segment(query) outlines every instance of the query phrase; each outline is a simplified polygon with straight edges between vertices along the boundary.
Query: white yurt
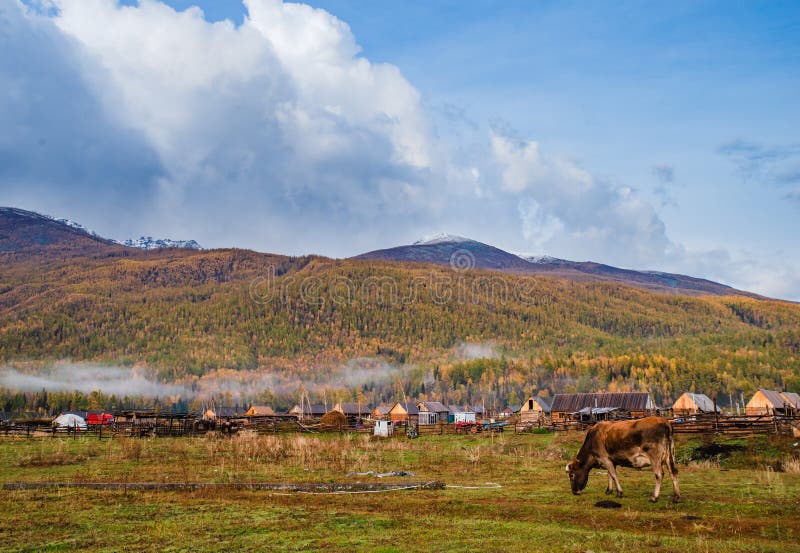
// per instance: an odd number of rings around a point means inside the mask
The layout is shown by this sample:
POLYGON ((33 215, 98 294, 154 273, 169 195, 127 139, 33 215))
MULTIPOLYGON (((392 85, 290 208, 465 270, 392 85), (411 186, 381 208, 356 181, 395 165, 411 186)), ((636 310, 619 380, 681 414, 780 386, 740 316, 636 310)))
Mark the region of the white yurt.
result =
POLYGON ((53 426, 60 428, 70 428, 82 430, 87 430, 87 424, 85 419, 76 414, 66 413, 58 416, 53 422, 53 426))

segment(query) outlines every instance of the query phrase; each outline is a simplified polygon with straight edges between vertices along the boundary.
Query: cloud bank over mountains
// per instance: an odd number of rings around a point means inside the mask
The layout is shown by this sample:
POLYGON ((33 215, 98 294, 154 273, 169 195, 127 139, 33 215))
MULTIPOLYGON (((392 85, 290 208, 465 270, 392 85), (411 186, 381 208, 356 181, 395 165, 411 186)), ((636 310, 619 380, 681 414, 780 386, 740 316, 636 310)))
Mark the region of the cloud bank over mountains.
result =
POLYGON ((703 271, 704 252, 689 252, 671 240, 660 214, 634 187, 600 179, 574 161, 549 153, 546 146, 496 129, 474 139, 476 144, 455 143, 445 127, 447 120, 429 112, 420 93, 395 66, 365 59, 349 26, 326 11, 278 0, 245 0, 247 15, 240 26, 227 21, 208 23, 199 7, 180 11, 154 0, 123 7, 113 0, 55 0, 24 4, 14 0, 0 0, 0 93, 0 145, 0 203, 72 218, 113 238, 147 234, 190 237, 209 247, 236 245, 266 251, 347 256, 412 240, 441 228, 514 250, 635 267, 686 272, 785 297, 800 295, 800 278, 770 282, 760 279, 762 268, 729 259, 711 274, 703 271))

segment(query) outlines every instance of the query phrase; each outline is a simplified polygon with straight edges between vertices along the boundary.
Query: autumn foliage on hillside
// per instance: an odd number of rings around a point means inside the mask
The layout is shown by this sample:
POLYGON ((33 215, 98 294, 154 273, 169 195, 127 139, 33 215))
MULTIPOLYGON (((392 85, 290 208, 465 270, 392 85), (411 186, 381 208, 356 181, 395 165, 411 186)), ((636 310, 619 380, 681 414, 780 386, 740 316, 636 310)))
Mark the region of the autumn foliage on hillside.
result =
MULTIPOLYGON (((660 398, 672 398, 689 389, 735 396, 762 386, 800 389, 800 305, 739 297, 665 295, 609 283, 584 283, 475 270, 462 272, 424 264, 277 256, 239 250, 190 251, 165 250, 90 256, 61 260, 54 256, 6 257, 0 265, 0 363, 65 359, 123 364, 144 363, 169 381, 220 369, 284 371, 301 379, 326 366, 359 357, 379 357, 396 366, 414 367, 404 373, 403 391, 422 397, 477 401, 480 397, 506 402, 530 393, 550 394, 560 391, 647 389, 660 398), (454 359, 451 349, 460 344, 493 342, 498 353, 493 359, 454 359)), ((373 383, 358 392, 379 400, 397 393, 397 383, 373 383)))

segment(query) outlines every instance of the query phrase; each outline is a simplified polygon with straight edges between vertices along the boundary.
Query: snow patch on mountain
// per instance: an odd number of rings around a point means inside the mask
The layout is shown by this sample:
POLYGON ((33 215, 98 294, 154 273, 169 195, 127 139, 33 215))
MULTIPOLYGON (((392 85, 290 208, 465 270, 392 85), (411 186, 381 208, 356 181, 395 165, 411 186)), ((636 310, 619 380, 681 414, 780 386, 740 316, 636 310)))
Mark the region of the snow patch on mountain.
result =
POLYGON ((71 228, 78 230, 96 237, 101 237, 97 233, 88 229, 79 223, 70 219, 57 219, 53 218, 53 220, 57 222, 65 225, 71 228))
POLYGON ((444 233, 438 233, 432 235, 426 236, 413 243, 413 245, 433 245, 447 243, 454 243, 473 242, 475 241, 462 236, 444 233))
POLYGON ((112 239, 106 238, 75 221, 67 218, 57 218, 47 215, 42 216, 46 218, 74 229, 96 238, 106 240, 114 243, 145 250, 152 250, 164 248, 176 248, 202 250, 203 248, 194 240, 183 240, 157 239, 150 236, 142 236, 137 239, 128 239, 122 242, 112 239))
POLYGON ((152 250, 166 248, 176 248, 202 250, 203 248, 194 240, 182 240, 160 239, 155 239, 149 236, 143 236, 137 239, 129 239, 124 241, 122 245, 147 250, 152 250))
POLYGON ((534 264, 547 264, 563 262, 564 260, 547 255, 539 255, 519 254, 515 254, 524 260, 534 264))

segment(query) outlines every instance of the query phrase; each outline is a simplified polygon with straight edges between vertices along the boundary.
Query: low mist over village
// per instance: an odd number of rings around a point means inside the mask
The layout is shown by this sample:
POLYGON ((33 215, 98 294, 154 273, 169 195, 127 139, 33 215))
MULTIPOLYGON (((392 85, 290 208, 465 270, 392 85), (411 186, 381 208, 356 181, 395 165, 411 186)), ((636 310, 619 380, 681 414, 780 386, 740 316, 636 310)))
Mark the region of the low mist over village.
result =
POLYGON ((420 551, 710 552, 795 550, 800 528, 800 224, 800 147, 797 140, 800 6, 791 2, 652 4, 449 1, 359 3, 348 0, 45 0, 0 0, 0 487, 0 548, 4 551, 327 551, 409 553, 420 551))

